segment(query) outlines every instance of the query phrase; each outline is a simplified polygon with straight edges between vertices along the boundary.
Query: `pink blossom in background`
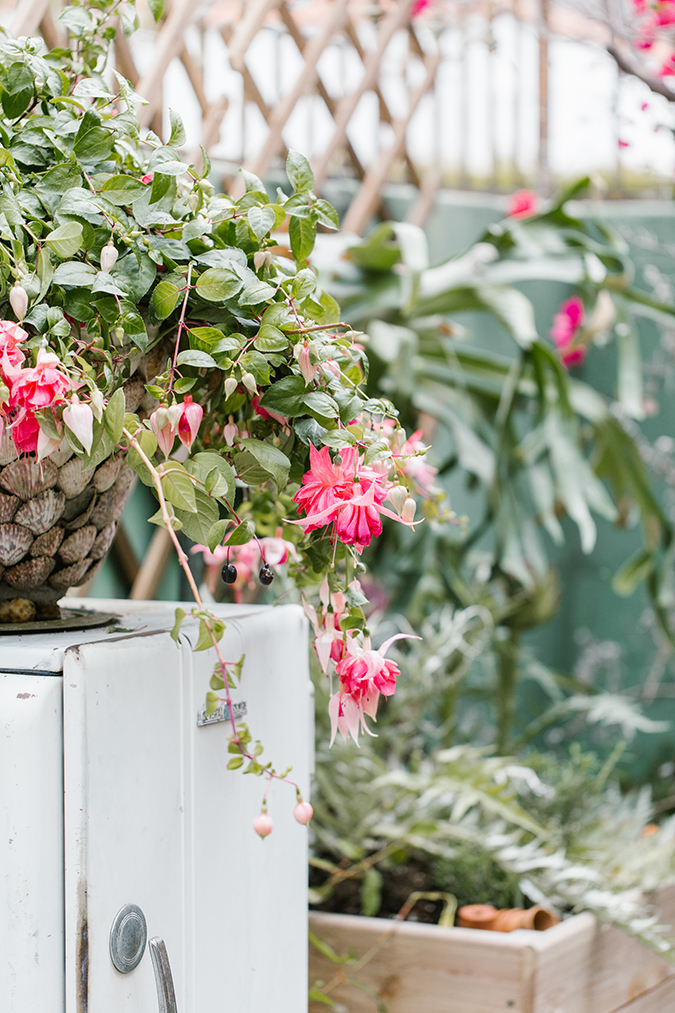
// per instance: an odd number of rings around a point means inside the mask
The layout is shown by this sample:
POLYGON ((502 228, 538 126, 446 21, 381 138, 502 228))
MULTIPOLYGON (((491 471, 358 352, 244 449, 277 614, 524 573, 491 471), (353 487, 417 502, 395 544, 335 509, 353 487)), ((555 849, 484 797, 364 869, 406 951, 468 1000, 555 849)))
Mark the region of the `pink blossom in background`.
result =
POLYGON ((630 142, 627 141, 622 139, 618 139, 618 146, 621 148, 626 148, 630 146, 630 142))
POLYGON ((558 313, 554 317, 553 325, 550 334, 559 352, 562 364, 567 367, 580 364, 584 361, 587 350, 585 345, 573 346, 574 339, 585 318, 585 313, 583 303, 580 297, 575 296, 561 303, 558 313))
POLYGON ((427 449, 421 438, 423 430, 419 429, 406 440, 401 447, 400 453, 402 457, 408 457, 403 466, 403 473, 412 480, 422 494, 431 495, 436 489, 434 484, 438 469, 428 464, 424 456, 415 456, 420 451, 427 449))
POLYGON ((145 175, 141 178, 141 182, 146 185, 152 183, 154 179, 154 173, 151 172, 145 175))
POLYGON ((525 218, 538 214, 539 199, 536 193, 528 190, 519 190, 510 196, 507 211, 507 217, 518 218, 525 218))
POLYGON ((410 13, 410 17, 413 18, 417 17, 432 6, 431 0, 416 0, 416 2, 414 3, 410 13))

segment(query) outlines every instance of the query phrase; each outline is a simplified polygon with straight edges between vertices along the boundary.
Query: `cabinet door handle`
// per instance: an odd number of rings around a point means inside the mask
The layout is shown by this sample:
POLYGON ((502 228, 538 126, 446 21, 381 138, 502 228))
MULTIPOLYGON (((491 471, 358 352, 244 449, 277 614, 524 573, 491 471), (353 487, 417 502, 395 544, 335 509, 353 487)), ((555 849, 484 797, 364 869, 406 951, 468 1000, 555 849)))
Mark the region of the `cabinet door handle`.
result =
POLYGON ((165 940, 155 937, 149 940, 148 947, 153 967, 158 997, 159 1013, 177 1013, 174 985, 165 940))

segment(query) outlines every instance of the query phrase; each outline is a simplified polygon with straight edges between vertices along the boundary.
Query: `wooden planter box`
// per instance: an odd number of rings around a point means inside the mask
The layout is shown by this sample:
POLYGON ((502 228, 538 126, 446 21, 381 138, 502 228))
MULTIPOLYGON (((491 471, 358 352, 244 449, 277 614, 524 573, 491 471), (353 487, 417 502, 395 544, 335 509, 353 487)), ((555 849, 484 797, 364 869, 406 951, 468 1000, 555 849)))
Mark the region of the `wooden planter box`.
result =
MULTIPOLYGON (((503 933, 332 914, 312 913, 309 920, 312 931, 342 955, 353 946, 361 959, 371 948, 378 947, 373 957, 360 970, 343 969, 381 996, 391 1013, 675 1013, 675 967, 617 929, 599 924, 591 914, 579 914, 544 932, 525 930, 503 933)), ((350 985, 341 984, 329 994, 353 1013, 376 1013, 373 1000, 350 985)), ((310 984, 319 979, 327 984, 340 970, 310 946, 310 984)), ((655 898, 665 921, 675 922, 675 887, 661 890, 655 898)), ((324 1008, 312 1003, 312 1012, 324 1008)))

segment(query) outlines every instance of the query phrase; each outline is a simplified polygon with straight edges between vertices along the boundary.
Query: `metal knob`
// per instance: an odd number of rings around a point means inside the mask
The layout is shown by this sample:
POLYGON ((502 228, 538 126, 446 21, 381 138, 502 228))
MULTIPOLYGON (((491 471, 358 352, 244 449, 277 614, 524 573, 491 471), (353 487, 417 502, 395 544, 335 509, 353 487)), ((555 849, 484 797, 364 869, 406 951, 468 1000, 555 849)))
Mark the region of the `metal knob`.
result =
POLYGON ((118 971, 125 974, 134 970, 142 959, 145 949, 147 937, 146 921, 143 912, 136 904, 126 904, 116 915, 111 928, 109 942, 111 960, 118 971))
POLYGON ((158 996, 159 1013, 177 1013, 175 993, 171 969, 166 946, 164 940, 156 937, 149 940, 148 946, 153 967, 158 996))

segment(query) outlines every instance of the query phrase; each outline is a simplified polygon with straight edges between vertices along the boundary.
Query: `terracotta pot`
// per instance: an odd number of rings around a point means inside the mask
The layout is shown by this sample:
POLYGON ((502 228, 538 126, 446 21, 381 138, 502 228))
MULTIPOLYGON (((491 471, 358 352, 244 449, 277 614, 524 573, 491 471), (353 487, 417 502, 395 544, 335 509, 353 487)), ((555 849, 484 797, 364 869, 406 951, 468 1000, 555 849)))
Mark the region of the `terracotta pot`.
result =
POLYGON ((538 905, 528 909, 505 909, 499 910, 491 905, 467 905, 460 908, 457 914, 456 925, 460 927, 506 932, 521 928, 543 931, 559 923, 560 919, 557 915, 538 905))

